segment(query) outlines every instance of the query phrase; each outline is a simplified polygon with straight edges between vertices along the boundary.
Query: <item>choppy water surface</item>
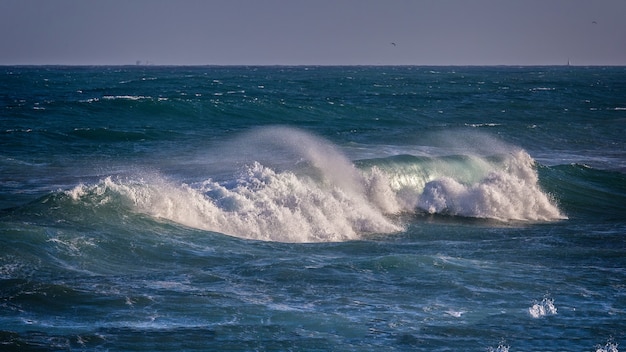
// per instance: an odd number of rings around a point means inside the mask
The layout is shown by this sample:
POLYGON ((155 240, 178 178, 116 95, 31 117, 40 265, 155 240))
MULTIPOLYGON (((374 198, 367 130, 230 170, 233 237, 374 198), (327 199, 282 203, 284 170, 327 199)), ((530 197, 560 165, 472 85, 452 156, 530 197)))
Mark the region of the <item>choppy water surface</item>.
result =
POLYGON ((626 328, 626 137, 626 69, 618 67, 2 67, 0 82, 0 315, 0 349, 12 351, 251 350, 597 351, 616 352, 624 341, 626 328))

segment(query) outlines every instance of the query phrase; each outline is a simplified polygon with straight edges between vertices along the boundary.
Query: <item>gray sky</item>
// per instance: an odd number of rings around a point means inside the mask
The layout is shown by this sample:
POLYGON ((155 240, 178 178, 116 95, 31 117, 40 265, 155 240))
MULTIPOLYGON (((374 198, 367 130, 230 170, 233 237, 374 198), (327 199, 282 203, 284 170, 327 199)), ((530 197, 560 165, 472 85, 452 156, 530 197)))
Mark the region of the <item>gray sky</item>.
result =
POLYGON ((160 65, 247 64, 274 65, 342 64, 477 65, 546 65, 571 63, 577 65, 626 65, 626 0, 307 0, 0 0, 0 64, 134 64, 139 61, 160 65))

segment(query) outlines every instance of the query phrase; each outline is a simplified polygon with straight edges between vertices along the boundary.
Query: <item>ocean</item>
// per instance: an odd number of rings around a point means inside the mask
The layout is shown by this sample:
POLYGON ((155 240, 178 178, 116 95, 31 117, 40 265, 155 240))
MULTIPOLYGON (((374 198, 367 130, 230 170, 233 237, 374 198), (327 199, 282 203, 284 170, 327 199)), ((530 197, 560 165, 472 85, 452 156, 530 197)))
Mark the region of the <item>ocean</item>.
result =
POLYGON ((577 351, 618 352, 626 341, 626 67, 385 67, 350 66, 242 67, 235 66, 177 67, 142 66, 114 67, 0 66, 0 351, 577 351))

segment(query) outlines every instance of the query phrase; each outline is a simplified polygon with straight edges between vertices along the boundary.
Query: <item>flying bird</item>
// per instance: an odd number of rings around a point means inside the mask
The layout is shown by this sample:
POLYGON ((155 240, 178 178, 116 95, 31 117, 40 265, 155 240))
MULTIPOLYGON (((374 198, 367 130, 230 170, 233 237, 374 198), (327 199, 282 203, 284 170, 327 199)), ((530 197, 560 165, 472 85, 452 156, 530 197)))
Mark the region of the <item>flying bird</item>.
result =
POLYGON ((394 42, 389 43, 395 47, 396 45, 396 43, 394 42))

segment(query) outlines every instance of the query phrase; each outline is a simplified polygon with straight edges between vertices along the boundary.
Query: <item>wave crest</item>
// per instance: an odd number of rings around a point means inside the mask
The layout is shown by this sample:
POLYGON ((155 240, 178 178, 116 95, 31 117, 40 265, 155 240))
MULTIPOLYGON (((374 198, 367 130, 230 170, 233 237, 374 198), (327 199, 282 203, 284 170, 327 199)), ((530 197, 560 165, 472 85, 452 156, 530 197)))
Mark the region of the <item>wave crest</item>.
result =
POLYGON ((154 217, 173 221, 190 227, 223 233, 249 239, 288 242, 310 242, 343 241, 357 239, 367 233, 390 233, 399 231, 403 228, 392 221, 378 207, 359 195, 352 194, 338 187, 329 188, 311 178, 299 176, 292 172, 277 172, 257 162, 245 169, 233 188, 208 179, 195 187, 186 184, 178 185, 157 177, 147 181, 136 181, 107 178, 94 187, 79 186, 67 193, 76 201, 88 199, 90 203, 105 204, 120 195, 130 203, 136 211, 148 214, 154 217))
POLYGON ((238 173, 222 182, 210 178, 193 184, 177 183, 158 176, 135 179, 115 179, 108 177, 95 186, 79 186, 67 193, 76 201, 89 201, 92 205, 118 201, 131 206, 135 211, 188 226, 250 239, 287 242, 313 242, 354 240, 371 233, 391 233, 403 230, 396 214, 422 212, 501 220, 547 221, 565 218, 550 198, 540 189, 533 159, 522 149, 503 155, 487 157, 467 156, 429 157, 398 156, 357 162, 358 168, 329 142, 297 130, 286 128, 264 129, 253 135, 247 135, 239 145, 246 145, 245 155, 259 156, 262 161, 246 161, 238 173))
POLYGON ((537 172, 534 168, 534 160, 524 151, 520 150, 507 156, 504 162, 499 168, 489 171, 486 176, 476 183, 469 184, 460 182, 451 177, 446 176, 427 182, 419 199, 418 207, 429 213, 443 213, 468 217, 489 218, 504 221, 512 220, 545 221, 561 219, 565 218, 549 196, 542 191, 539 185, 537 172))

